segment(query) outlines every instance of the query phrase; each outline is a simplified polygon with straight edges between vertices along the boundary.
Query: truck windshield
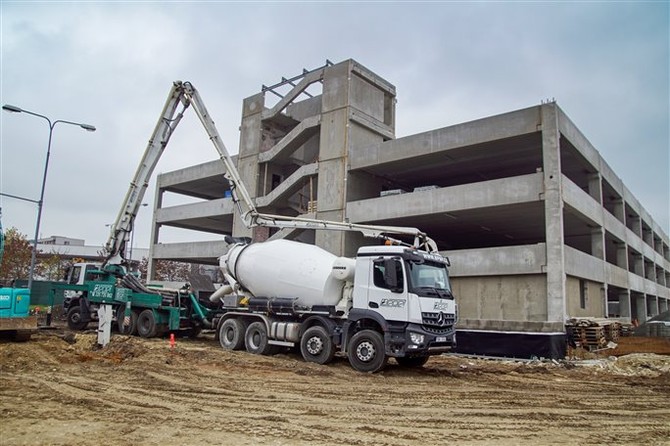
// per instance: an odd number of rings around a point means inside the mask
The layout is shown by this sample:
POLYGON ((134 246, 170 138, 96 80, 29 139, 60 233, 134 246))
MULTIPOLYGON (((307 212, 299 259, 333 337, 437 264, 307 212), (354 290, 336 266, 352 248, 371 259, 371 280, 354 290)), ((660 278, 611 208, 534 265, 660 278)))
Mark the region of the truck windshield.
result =
POLYGON ((428 262, 417 263, 410 260, 408 263, 410 291, 420 296, 447 298, 453 298, 449 281, 448 273, 445 265, 440 263, 428 262))

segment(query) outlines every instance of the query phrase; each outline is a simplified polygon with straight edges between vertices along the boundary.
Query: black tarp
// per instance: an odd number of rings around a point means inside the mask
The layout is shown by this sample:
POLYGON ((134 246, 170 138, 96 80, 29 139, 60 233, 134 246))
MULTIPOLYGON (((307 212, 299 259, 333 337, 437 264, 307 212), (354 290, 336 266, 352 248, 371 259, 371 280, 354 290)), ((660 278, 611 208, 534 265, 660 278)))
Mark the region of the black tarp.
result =
POLYGON ((566 354, 566 333, 532 333, 472 330, 457 330, 457 344, 456 353, 488 356, 530 359, 534 358, 563 359, 566 354))

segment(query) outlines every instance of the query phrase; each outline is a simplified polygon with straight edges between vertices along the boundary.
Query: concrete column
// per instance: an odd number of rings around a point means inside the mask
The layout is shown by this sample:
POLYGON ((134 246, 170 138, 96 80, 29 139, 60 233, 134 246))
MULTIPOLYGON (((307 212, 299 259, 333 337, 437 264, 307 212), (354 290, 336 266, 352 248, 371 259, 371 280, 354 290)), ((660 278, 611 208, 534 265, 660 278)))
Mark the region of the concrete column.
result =
POLYGON ((600 204, 602 204, 602 187, 601 174, 599 172, 588 175, 588 191, 589 195, 593 198, 600 204))
MULTIPOLYGON (((346 205, 346 184, 347 170, 346 163, 348 152, 350 126, 349 121, 349 102, 351 61, 346 61, 330 67, 324 70, 319 161, 319 174, 317 184, 318 208, 317 217, 323 219, 339 221, 344 220, 344 212, 346 205)), ((315 241, 317 245, 337 255, 344 255, 346 233, 333 231, 316 231, 315 241)))
POLYGON ((617 259, 616 257, 617 266, 623 269, 628 270, 628 260, 627 247, 625 243, 620 242, 616 242, 616 250, 617 259))
POLYGON ((547 321, 564 321, 566 314, 566 280, 564 259, 563 204, 561 186, 560 137, 558 122, 558 111, 555 103, 541 105, 543 166, 544 178, 544 197, 546 233, 546 250, 547 264, 546 268, 547 290, 547 321))
POLYGON ((623 199, 619 198, 618 199, 614 201, 613 205, 614 215, 619 221, 625 224, 625 204, 623 199))
POLYGON ((159 243, 159 236, 161 225, 156 222, 156 216, 157 210, 162 208, 162 205, 164 190, 158 186, 156 189, 154 203, 154 208, 152 216, 152 225, 150 242, 149 247, 149 255, 147 269, 147 274, 146 281, 155 280, 155 273, 156 267, 154 257, 154 246, 159 243))
POLYGON ((619 311, 620 317, 625 318, 631 318, 631 296, 629 290, 623 290, 618 293, 619 303, 619 311))
POLYGON ((632 227, 631 231, 635 233, 638 237, 642 238, 642 231, 641 220, 639 216, 635 216, 627 218, 632 221, 628 222, 630 223, 629 227, 632 227))
MULTIPOLYGON (((239 153, 237 163, 237 167, 242 181, 245 185, 252 199, 257 197, 259 186, 259 167, 258 158, 261 148, 261 143, 262 125, 261 114, 264 108, 264 93, 259 93, 244 99, 243 104, 242 117, 240 129, 240 136, 239 153)), ((233 236, 240 237, 251 237, 255 239, 256 231, 247 228, 242 222, 238 211, 234 209, 233 228, 233 236)), ((265 234, 259 234, 260 239, 265 234)))
POLYGON ((651 281, 656 282, 656 274, 655 265, 651 262, 644 262, 645 270, 645 278, 651 281))
POLYGON ((591 255, 599 259, 605 259, 605 240, 604 236, 605 234, 603 228, 600 227, 591 229, 591 255))
POLYGON ((641 323, 647 320, 647 300, 645 294, 640 294, 634 296, 636 303, 636 314, 633 316, 641 323))

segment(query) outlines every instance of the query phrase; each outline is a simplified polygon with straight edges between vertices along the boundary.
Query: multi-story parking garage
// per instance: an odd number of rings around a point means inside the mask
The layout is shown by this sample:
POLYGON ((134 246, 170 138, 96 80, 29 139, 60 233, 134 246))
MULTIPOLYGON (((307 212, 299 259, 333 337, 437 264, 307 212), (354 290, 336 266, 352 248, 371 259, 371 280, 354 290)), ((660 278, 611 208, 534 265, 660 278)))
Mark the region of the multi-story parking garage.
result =
MULTIPOLYGON (((487 118, 395 139, 395 87, 351 59, 335 65, 331 64, 271 86, 243 101, 238 170, 261 212, 291 215, 307 215, 329 220, 418 227, 428 233, 452 262, 453 287, 460 307, 460 327, 472 333, 543 334, 533 339, 561 338, 566 317, 617 317, 643 320, 667 310, 670 297, 670 244, 668 237, 554 101, 487 118), (276 95, 281 99, 270 107, 265 101, 276 95)), ((214 264, 225 249, 224 242, 161 243, 160 227, 171 226, 214 233, 251 236, 256 240, 285 237, 316 244, 338 255, 354 255, 356 248, 367 241, 355 233, 283 230, 273 234, 266 228, 246 229, 235 215, 219 160, 160 175, 158 182, 151 257, 214 264), (178 206, 161 206, 166 192, 198 198, 202 201, 178 206)))

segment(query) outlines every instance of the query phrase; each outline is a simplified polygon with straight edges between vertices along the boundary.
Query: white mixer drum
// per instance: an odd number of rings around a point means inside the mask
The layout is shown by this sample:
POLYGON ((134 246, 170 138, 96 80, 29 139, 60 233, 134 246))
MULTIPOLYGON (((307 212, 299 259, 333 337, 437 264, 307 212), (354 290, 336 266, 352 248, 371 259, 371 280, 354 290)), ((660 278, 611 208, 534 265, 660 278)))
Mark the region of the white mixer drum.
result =
POLYGON ((306 306, 321 305, 335 305, 340 301, 343 282, 332 277, 331 272, 336 256, 314 245, 282 239, 256 243, 244 246, 238 245, 231 247, 225 258, 228 272, 243 286, 257 297, 299 298, 298 303, 306 306))

